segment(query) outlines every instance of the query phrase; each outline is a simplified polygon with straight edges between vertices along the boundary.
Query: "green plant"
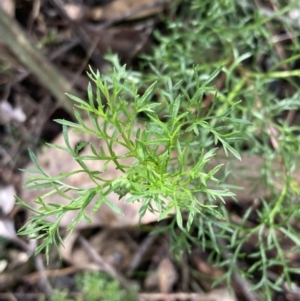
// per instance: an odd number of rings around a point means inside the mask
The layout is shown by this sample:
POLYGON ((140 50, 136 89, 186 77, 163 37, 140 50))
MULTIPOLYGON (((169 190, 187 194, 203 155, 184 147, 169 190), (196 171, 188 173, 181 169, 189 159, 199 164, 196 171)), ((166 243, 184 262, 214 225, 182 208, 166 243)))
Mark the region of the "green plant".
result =
POLYGON ((79 301, 119 301, 123 300, 132 301, 136 300, 136 291, 128 291, 124 289, 120 288, 119 283, 115 280, 111 279, 106 275, 102 273, 96 272, 87 272, 76 276, 76 285, 79 291, 80 292, 76 294, 77 298, 72 298, 68 297, 68 292, 64 292, 55 290, 52 295, 50 299, 52 301, 70 301, 74 300, 79 301))
MULTIPOLYGON (((51 192, 35 200, 40 206, 23 230, 23 234, 33 234, 43 241, 37 252, 46 248, 47 255, 51 244, 61 243, 58 228, 60 220, 68 210, 78 210, 77 218, 68 229, 72 230, 81 219, 86 218, 85 208, 92 201, 96 211, 104 202, 115 211, 121 213, 105 196, 114 191, 121 197, 127 196, 127 202, 139 201, 143 204, 140 211, 141 218, 149 210, 158 212, 158 220, 173 214, 175 219, 159 231, 170 232, 172 251, 179 253, 195 244, 210 252, 211 258, 216 264, 227 268, 223 278, 230 284, 232 275, 235 270, 251 281, 255 274, 257 281, 251 286, 270 301, 274 292, 282 289, 283 282, 291 286, 293 274, 300 273, 287 261, 288 253, 299 249, 300 242, 296 224, 299 220, 299 184, 293 177, 295 169, 299 168, 299 126, 290 122, 288 116, 290 112, 299 110, 299 84, 295 77, 300 75, 300 70, 295 68, 299 59, 299 41, 292 38, 285 50, 285 57, 281 56, 273 40, 275 34, 284 30, 293 36, 298 34, 285 14, 296 6, 296 1, 277 3, 279 9, 267 17, 263 3, 253 2, 195 0, 191 6, 188 1, 179 1, 180 11, 175 17, 164 19, 168 34, 156 31, 155 36, 158 42, 151 55, 142 56, 141 71, 130 71, 122 67, 115 56, 107 57, 115 68, 113 74, 101 75, 92 71, 89 75, 95 86, 94 93, 91 84, 88 89, 88 102, 71 96, 77 107, 75 111, 76 123, 61 120, 66 145, 64 149, 79 163, 82 169, 76 172, 86 172, 95 184, 94 188, 88 189, 67 186, 63 181, 70 173, 51 178, 41 170, 34 154, 30 152, 31 159, 35 163, 37 176, 27 181, 27 188, 35 189, 52 188, 51 192), (262 182, 270 193, 268 199, 262 199, 260 207, 251 206, 244 212, 240 223, 233 222, 231 214, 219 200, 234 196, 223 183, 224 176, 220 171, 230 172, 219 165, 209 169, 209 160, 217 155, 216 146, 232 154, 239 160, 241 153, 251 155, 256 154, 264 158, 264 163, 255 180, 262 182), (77 131, 92 133, 107 143, 107 152, 84 141, 74 150, 68 144, 67 126, 77 131), (121 177, 108 181, 101 178, 101 171, 86 169, 85 160, 104 160, 107 166, 111 161, 124 173, 121 177), (71 201, 67 207, 57 203, 48 204, 45 199, 54 192, 71 201), (257 240, 257 249, 249 255, 245 253, 244 246, 253 238, 257 240), (80 156, 81 147, 91 147, 94 155, 88 158, 80 156), (128 150, 125 155, 114 154, 114 145, 120 145, 128 150), (275 269, 283 271, 277 281, 271 280, 269 274, 275 269), (242 270, 237 263, 242 257, 247 257, 250 263, 242 270), (282 237, 290 240, 293 249, 285 250, 282 244, 282 237), (58 216, 56 224, 46 222, 45 218, 51 215, 58 216), (89 125, 82 119, 81 114, 88 111, 89 125), (72 199, 65 193, 72 189, 78 196, 72 199), (232 253, 230 258, 224 257, 224 250, 232 253), (255 215, 255 222, 249 224, 249 217, 255 215), (283 81, 289 86, 282 92, 283 81), (128 157, 132 160, 130 164, 123 163, 128 157), (276 177, 283 185, 280 191, 276 177), (226 243, 225 247, 218 243, 222 240, 226 243), (111 129, 114 135, 107 135, 111 129)), ((231 171, 234 178, 236 170, 231 171)))
POLYGON ((72 301, 72 299, 68 297, 68 293, 69 292, 65 291, 54 290, 52 294, 51 293, 50 301, 72 301))
MULTIPOLYGON (((213 115, 213 107, 201 118, 203 93, 214 89, 206 85, 221 71, 217 69, 210 78, 200 82, 196 69, 194 80, 197 84, 197 93, 190 97, 179 82, 174 87, 169 79, 169 89, 161 92, 161 103, 151 102, 155 87, 155 82, 140 96, 135 85, 127 77, 126 69, 122 67, 115 71, 112 77, 105 77, 91 71, 89 77, 97 86, 95 97, 90 84, 88 90, 89 103, 70 95, 82 112, 88 112, 90 126, 82 118, 78 109, 73 110, 78 123, 57 119, 63 126, 63 133, 66 147, 52 145, 67 152, 78 162, 82 169, 73 172, 62 174, 54 178, 46 174, 41 168, 34 154, 29 152, 36 169, 26 171, 40 174, 30 178, 26 183, 26 189, 38 189, 53 188, 35 201, 39 204, 38 210, 34 210, 36 214, 32 216, 21 232, 23 235, 36 234, 36 238, 44 240, 38 248, 37 253, 45 248, 48 255, 50 245, 62 242, 58 231, 60 220, 68 210, 78 210, 78 215, 68 229, 72 230, 81 219, 89 219, 85 212, 86 207, 94 201, 94 212, 104 203, 117 213, 123 213, 106 197, 114 191, 121 198, 130 193, 125 202, 141 201, 142 205, 139 213, 142 219, 147 210, 158 213, 158 219, 162 219, 175 212, 177 224, 181 229, 189 231, 195 217, 204 213, 221 218, 220 213, 213 202, 217 199, 224 201, 224 197, 231 197, 235 195, 226 189, 216 189, 220 181, 214 177, 222 165, 218 165, 207 172, 204 171, 206 163, 215 155, 216 149, 213 145, 220 143, 226 153, 231 152, 240 160, 239 154, 227 142, 240 139, 237 131, 231 132, 226 123, 235 124, 249 124, 244 120, 227 117, 233 108, 219 116, 213 115), (106 143, 107 151, 83 140, 74 151, 71 147, 68 139, 67 126, 81 133, 91 133, 106 143), (88 189, 69 186, 62 180, 79 172, 87 173, 95 185, 88 189), (109 181, 100 176, 112 161, 123 174, 119 177, 109 181), (45 199, 55 193, 71 201, 67 206, 57 203, 47 203, 45 199), (89 170, 84 162, 90 160, 101 160, 105 162, 103 170, 89 170), (81 156, 79 152, 82 147, 91 147, 94 156, 81 156), (145 113, 149 119, 142 124, 137 124, 138 114, 145 113), (114 152, 114 148, 119 145, 126 149, 126 153, 119 155, 114 152), (54 214, 57 218, 55 223, 46 222, 46 218, 54 214), (174 96, 174 91, 181 85, 182 96, 174 96), (182 214, 186 212, 188 216, 186 224, 183 223, 182 214), (66 192, 71 190, 78 196, 71 198, 66 192), (185 102, 185 111, 181 113, 181 102, 185 102), (201 142, 204 134, 207 138, 203 146, 201 142), (167 118, 166 122, 161 121, 159 115, 167 118), (123 163, 123 159, 133 159, 128 163, 123 163), (113 134, 107 133, 109 128, 113 134), (104 105, 103 97, 107 103, 104 105)), ((23 207, 27 205, 20 200, 23 207)))

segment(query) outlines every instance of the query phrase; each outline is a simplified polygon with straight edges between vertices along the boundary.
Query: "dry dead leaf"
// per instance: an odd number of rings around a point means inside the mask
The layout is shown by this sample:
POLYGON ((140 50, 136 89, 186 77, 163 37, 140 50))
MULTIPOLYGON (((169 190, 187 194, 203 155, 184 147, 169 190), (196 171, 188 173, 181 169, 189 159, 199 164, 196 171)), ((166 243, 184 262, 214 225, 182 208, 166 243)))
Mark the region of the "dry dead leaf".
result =
POLYGON ((99 29, 96 27, 90 27, 87 31, 91 36, 96 37, 100 41, 98 45, 99 49, 105 54, 110 49, 113 53, 117 53, 121 59, 126 61, 131 59, 138 53, 146 51, 150 46, 150 35, 152 31, 154 22, 145 22, 144 24, 140 24, 140 26, 121 26, 103 29, 99 29))
POLYGON ((167 1, 159 0, 115 0, 103 5, 89 7, 88 5, 76 3, 65 3, 64 8, 65 12, 71 20, 78 22, 82 22, 83 20, 102 21, 107 21, 111 22, 127 20, 132 20, 149 17, 162 12, 163 9, 167 1))
MULTIPOLYGON (((231 292, 224 288, 220 289, 216 289, 212 291, 205 296, 207 299, 207 301, 237 301, 233 291, 231 292)), ((203 301, 204 300, 199 298, 198 300, 196 298, 195 301, 203 301)))
POLYGON ((6 261, 5 266, 6 264, 5 270, 0 273, 0 290, 1 292, 6 291, 10 289, 19 282, 21 278, 25 276, 29 272, 30 268, 31 268, 29 264, 27 263, 29 258, 28 254, 18 251, 20 250, 7 249, 5 253, 6 261))
POLYGON ((94 21, 107 20, 114 20, 122 18, 133 20, 131 19, 144 18, 156 14, 160 13, 163 9, 165 1, 150 0, 117 0, 109 2, 108 4, 95 8, 91 9, 88 17, 94 21))
POLYGON ((13 17, 15 14, 15 1, 13 0, 1 0, 0 3, 0 9, 4 9, 2 10, 7 13, 9 16, 13 17))
POLYGON ((11 218, 2 216, 0 216, 0 238, 14 243, 20 247, 24 250, 33 252, 35 250, 30 250, 30 247, 22 240, 17 236, 15 229, 14 222, 11 218))
POLYGON ((12 220, 6 217, 0 217, 0 237, 4 238, 8 240, 15 240, 16 238, 16 234, 14 224, 12 220))
POLYGON ((15 188, 11 185, 7 185, 9 186, 1 187, 0 185, 0 212, 1 210, 2 214, 7 215, 11 212, 15 204, 15 199, 14 195, 16 195, 16 193, 15 188))
POLYGON ((162 259, 158 266, 157 272, 158 278, 158 284, 160 292, 163 293, 167 294, 167 293, 171 292, 172 288, 176 282, 178 278, 178 274, 174 265, 169 258, 165 257, 167 258, 162 259))
MULTIPOLYGON (((105 229, 90 238, 89 242, 91 246, 104 260, 106 262, 117 270, 123 271, 127 269, 132 257, 135 252, 135 246, 126 241, 119 230, 115 231, 112 229, 105 229)), ((72 245, 69 244, 69 240, 66 241, 69 245, 66 252, 64 248, 60 248, 62 258, 73 265, 79 267, 84 268, 88 267, 94 269, 98 269, 99 266, 94 264, 93 261, 83 248, 79 244, 79 246, 74 247, 74 241, 72 238, 72 245), (70 252, 70 247, 72 249, 70 252)))
POLYGON ((178 278, 178 274, 176 269, 174 265, 170 259, 166 257, 160 261, 156 270, 148 272, 147 276, 144 282, 144 285, 147 290, 159 289, 160 293, 167 295, 167 294, 171 292, 172 289, 178 278))
POLYGON ((177 301, 184 301, 188 300, 193 301, 237 301, 236 297, 230 293, 229 293, 227 289, 216 289, 207 294, 189 293, 185 293, 183 292, 166 294, 162 293, 139 293, 138 296, 138 301, 156 301, 160 300, 177 301))
POLYGON ((22 108, 19 107, 13 108, 9 102, 5 100, 1 101, 0 102, 0 124, 4 124, 9 122, 14 121, 21 123, 23 123, 25 120, 26 122, 26 116, 22 109, 22 108))
POLYGON ((72 21, 79 21, 83 19, 86 15, 88 11, 88 8, 81 4, 71 3, 66 3, 64 6, 64 10, 65 12, 72 21))

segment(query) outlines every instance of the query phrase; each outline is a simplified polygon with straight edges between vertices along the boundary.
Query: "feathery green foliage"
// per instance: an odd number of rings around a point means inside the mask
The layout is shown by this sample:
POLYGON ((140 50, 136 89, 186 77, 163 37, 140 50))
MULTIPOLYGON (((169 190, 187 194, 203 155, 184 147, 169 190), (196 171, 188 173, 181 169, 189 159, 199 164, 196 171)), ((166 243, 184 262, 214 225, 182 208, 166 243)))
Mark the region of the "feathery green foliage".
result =
MULTIPOLYGON (((34 154, 30 151, 30 156, 36 167, 35 174, 27 183, 27 188, 32 189, 52 188, 54 190, 36 199, 39 207, 21 233, 41 239, 41 244, 37 251, 45 249, 48 255, 50 245, 62 243, 58 229, 61 218, 70 210, 78 210, 78 215, 68 229, 72 230, 81 219, 88 219, 85 209, 90 202, 97 211, 104 202, 119 214, 123 213, 106 198, 113 191, 128 202, 141 201, 140 217, 149 210, 157 213, 158 220, 174 214, 174 220, 160 231, 170 232, 173 252, 179 253, 195 244, 210 252, 212 261, 227 270, 221 279, 231 283, 233 271, 237 271, 253 284, 252 288, 268 300, 272 300, 272 292, 281 290, 283 284, 291 285, 291 276, 300 272, 289 264, 288 253, 297 250, 300 245, 300 240, 296 225, 299 220, 299 184, 292 177, 293 171, 299 167, 299 126, 290 124, 286 113, 299 110, 299 80, 300 70, 296 69, 299 58, 299 41, 295 38, 299 24, 288 13, 297 8, 297 1, 276 1, 277 11, 271 11, 258 1, 228 1, 193 0, 176 2, 180 8, 174 17, 163 20, 167 30, 164 34, 157 30, 154 34, 158 42, 151 54, 142 56, 141 71, 131 71, 122 67, 115 55, 106 57, 114 67, 114 72, 104 75, 90 70, 89 76, 95 87, 88 86, 88 102, 70 95, 76 105, 75 114, 77 122, 57 120, 62 125, 66 145, 63 149, 79 163, 81 169, 77 171, 87 173, 95 185, 89 189, 67 186, 63 180, 74 173, 61 174, 54 178, 46 174, 40 167, 34 154), (223 203, 224 198, 234 197, 224 184, 222 170, 227 174, 227 168, 219 165, 211 169, 207 168, 209 160, 216 155, 217 146, 240 160, 240 153, 263 156, 265 163, 256 181, 263 182, 271 197, 261 200, 261 207, 249 206, 239 224, 235 223, 223 203), (83 133, 92 133, 105 142, 109 151, 105 152, 88 142, 83 142, 75 150, 70 147, 68 140, 67 127, 83 133), (124 175, 109 182, 101 178, 101 171, 87 169, 85 160, 102 160, 107 164, 112 161, 124 175), (65 192, 72 190, 76 195, 67 206, 46 202, 47 197, 54 193, 69 199, 65 192), (277 42, 273 39, 284 31, 290 35, 284 58, 278 51, 277 42), (245 247, 252 238, 257 239, 257 249, 250 254, 245 254, 245 247), (82 157, 79 150, 83 147, 91 147, 94 156, 82 157), (123 156, 114 153, 114 145, 120 144, 128 150, 123 156), (285 250, 281 242, 283 237, 293 243, 293 249, 285 250), (282 178, 283 187, 279 195, 274 175, 282 178), (275 268, 282 271, 276 282, 269 276, 275 268), (237 263, 244 257, 251 263, 241 269, 237 263), (44 219, 50 215, 57 216, 56 223, 49 223, 44 219), (91 125, 86 125, 81 115, 87 112, 91 125), (122 164, 123 158, 132 158, 132 164, 122 164), (223 251, 230 252, 231 258, 226 258, 223 251), (107 129, 113 129, 113 135, 107 135, 107 129), (275 162, 279 159, 281 163, 281 170, 275 162), (250 216, 255 216, 255 221, 249 222, 250 216), (288 89, 282 90, 283 84, 288 85, 288 89), (142 114, 143 120, 136 123, 142 114)), ((175 4, 170 13, 175 13, 177 8, 175 4)))

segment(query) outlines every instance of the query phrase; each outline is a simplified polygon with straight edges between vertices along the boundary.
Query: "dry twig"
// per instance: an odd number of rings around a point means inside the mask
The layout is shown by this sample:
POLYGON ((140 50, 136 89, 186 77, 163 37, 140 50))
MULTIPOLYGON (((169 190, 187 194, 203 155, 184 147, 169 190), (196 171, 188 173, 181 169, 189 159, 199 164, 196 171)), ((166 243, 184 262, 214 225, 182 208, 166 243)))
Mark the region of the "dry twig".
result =
POLYGON ((126 278, 121 275, 108 263, 107 263, 89 243, 85 238, 80 235, 79 235, 78 239, 83 247, 89 255, 93 260, 96 263, 106 272, 113 278, 120 282, 121 285, 126 288, 130 287, 130 284, 126 278))
POLYGON ((73 107, 72 103, 65 95, 66 92, 74 93, 71 89, 70 85, 47 60, 38 49, 34 47, 18 24, 11 18, 0 8, 0 40, 5 43, 9 49, 11 53, 39 79, 51 92, 57 99, 62 107, 70 114, 73 115, 73 107))

